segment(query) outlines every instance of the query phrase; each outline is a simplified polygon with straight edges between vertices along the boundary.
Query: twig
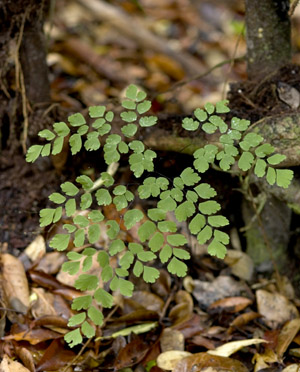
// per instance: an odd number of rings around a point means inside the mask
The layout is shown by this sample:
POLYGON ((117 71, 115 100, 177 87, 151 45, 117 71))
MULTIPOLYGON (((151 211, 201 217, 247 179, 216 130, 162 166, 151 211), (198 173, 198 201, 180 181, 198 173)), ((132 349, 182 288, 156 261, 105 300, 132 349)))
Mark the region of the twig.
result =
POLYGON ((22 137, 23 137, 21 142, 24 154, 26 153, 26 143, 28 131, 28 116, 26 104, 27 104, 26 92, 23 72, 20 64, 19 57, 19 52, 23 36, 26 19, 29 11, 27 8, 23 16, 19 34, 18 36, 15 54, 15 72, 16 88, 21 91, 22 103, 22 110, 24 121, 24 125, 22 137))
POLYGON ((27 102, 26 92, 25 85, 23 72, 20 66, 20 80, 21 86, 22 106, 22 110, 24 121, 24 125, 22 137, 22 141, 21 141, 24 154, 26 154, 27 150, 26 147, 26 143, 27 139, 29 122, 28 119, 27 106, 26 108, 27 102))
POLYGON ((123 35, 125 35, 131 39, 136 41, 139 46, 144 49, 149 50, 166 55, 180 63, 189 77, 197 73, 203 69, 201 62, 197 59, 184 51, 177 51, 170 46, 167 40, 163 40, 155 35, 147 29, 139 18, 133 17, 116 7, 102 0, 77 0, 80 5, 89 10, 95 18, 110 24, 123 35))
POLYGON ((227 64, 232 64, 237 63, 235 62, 245 61, 246 56, 240 56, 242 57, 238 57, 225 60, 213 66, 203 73, 195 75, 190 78, 186 79, 184 79, 174 84, 170 88, 159 94, 160 95, 170 92, 177 89, 182 86, 187 84, 193 81, 202 79, 211 73, 216 69, 217 69, 227 64))
MULTIPOLYGON (((107 169, 107 173, 112 176, 115 174, 119 166, 119 163, 114 162, 109 165, 107 169)), ((100 178, 95 181, 93 187, 86 192, 89 193, 101 187, 104 182, 104 181, 101 176, 100 178)))

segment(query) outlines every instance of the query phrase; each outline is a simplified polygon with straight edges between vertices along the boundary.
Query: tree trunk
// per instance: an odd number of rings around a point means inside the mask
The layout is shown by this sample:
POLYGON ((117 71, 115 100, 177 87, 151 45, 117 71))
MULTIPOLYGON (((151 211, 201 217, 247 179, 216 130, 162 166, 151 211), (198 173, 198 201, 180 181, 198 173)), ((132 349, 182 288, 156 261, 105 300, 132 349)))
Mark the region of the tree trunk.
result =
MULTIPOLYGON (((28 133, 28 137, 32 134, 36 135, 41 128, 40 120, 32 120, 28 108, 38 104, 44 104, 48 105, 50 102, 50 86, 48 76, 48 70, 46 60, 46 45, 44 39, 43 26, 44 20, 49 8, 49 0, 0 0, 0 55, 1 59, 0 76, 0 150, 8 149, 13 153, 20 145, 20 140, 23 136, 23 140, 24 148, 27 137, 27 128, 29 128, 28 133), (10 59, 13 55, 15 63, 13 67, 10 59)), ((30 111, 35 114, 35 110, 30 111)))
POLYGON ((289 6, 289 0, 245 0, 246 8, 247 49, 247 60, 248 78, 251 80, 259 79, 279 68, 291 60, 291 28, 290 19, 288 14, 289 6))

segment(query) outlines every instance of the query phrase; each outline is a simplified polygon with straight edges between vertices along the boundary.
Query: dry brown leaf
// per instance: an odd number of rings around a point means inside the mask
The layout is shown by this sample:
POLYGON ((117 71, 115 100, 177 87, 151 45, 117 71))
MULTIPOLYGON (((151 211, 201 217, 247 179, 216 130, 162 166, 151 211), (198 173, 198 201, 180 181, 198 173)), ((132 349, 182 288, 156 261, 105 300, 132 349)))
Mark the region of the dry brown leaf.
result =
POLYGON ((66 260, 65 255, 61 252, 53 251, 55 252, 50 252, 45 255, 38 264, 35 268, 35 270, 40 271, 42 271, 48 274, 55 274, 60 270, 62 265, 65 261, 66 260))
POLYGON ((172 78, 176 80, 181 80, 184 78, 185 74, 184 70, 182 68, 178 62, 165 55, 159 54, 153 54, 149 55, 149 53, 147 57, 146 55, 146 63, 149 65, 150 69, 158 70, 163 72, 172 78))
POLYGON ((169 313, 169 317, 171 321, 174 326, 185 322, 189 320, 193 315, 193 310, 188 303, 184 302, 176 305, 171 309, 169 313))
POLYGON ((277 354, 279 358, 282 358, 288 347, 293 340, 297 334, 300 328, 300 319, 298 318, 292 320, 285 324, 281 331, 280 332, 278 337, 278 341, 276 349, 277 354))
POLYGON ((24 253, 29 257, 32 262, 37 261, 35 260, 40 259, 45 255, 46 251, 46 246, 45 241, 42 235, 38 235, 26 249, 25 249, 24 253))
POLYGON ((29 372, 31 371, 23 366, 23 365, 16 361, 11 360, 7 355, 4 355, 0 365, 0 372, 29 372))
POLYGON ((179 350, 183 351, 184 349, 184 335, 180 331, 170 328, 165 328, 161 335, 160 340, 161 352, 164 352, 172 350, 179 350))
POLYGON ((174 350, 172 351, 167 351, 160 354, 157 359, 157 366, 162 369, 167 370, 173 370, 178 362, 178 361, 182 360, 182 359, 192 355, 191 353, 184 351, 174 350))
POLYGON ((169 273, 166 270, 162 269, 161 268, 159 278, 157 279, 155 283, 153 283, 151 287, 154 292, 159 296, 162 298, 163 298, 169 295, 171 286, 171 277, 169 273))
POLYGON ((161 298, 154 294, 146 291, 134 291, 132 296, 131 299, 144 307, 148 310, 155 311, 159 314, 161 312, 164 306, 164 302, 161 298))
POLYGON ((278 327, 278 325, 282 324, 294 318, 298 318, 299 314, 297 308, 285 297, 278 293, 271 293, 265 290, 260 289, 256 291, 256 296, 258 311, 264 318, 265 322, 272 328, 274 329, 278 327))
POLYGON ((241 279, 249 281, 252 278, 254 270, 254 265, 253 261, 250 257, 250 256, 245 253, 241 251, 235 250, 227 250, 227 253, 225 259, 224 257, 224 262, 231 267, 231 270, 232 274, 233 274, 241 279))
POLYGON ((215 355, 224 357, 228 357, 238 351, 245 347, 252 345, 263 343, 267 342, 267 341, 260 339, 246 339, 248 340, 232 341, 220 346, 217 348, 213 350, 208 351, 207 353, 211 355, 215 355))
POLYGON ((298 358, 300 358, 300 348, 293 348, 295 349, 290 349, 289 352, 289 354, 298 358))
POLYGON ((248 298, 244 297, 226 297, 228 298, 221 299, 216 301, 209 306, 209 310, 218 309, 228 312, 233 313, 241 311, 251 304, 252 302, 253 301, 248 298))
POLYGON ((215 345, 214 344, 211 340, 207 338, 202 336, 203 335, 197 335, 188 341, 198 346, 202 346, 206 348, 207 350, 211 350, 215 349, 215 345))
POLYGON ((185 358, 184 358, 178 362, 172 372, 189 372, 191 371, 196 372, 205 371, 205 369, 209 367, 213 368, 213 371, 220 372, 226 371, 235 372, 248 372, 248 370, 244 364, 239 361, 234 359, 217 356, 210 355, 207 353, 198 353, 185 358))
POLYGON ((256 312, 249 312, 238 315, 231 323, 230 326, 227 331, 228 334, 231 334, 236 328, 240 328, 246 325, 253 320, 261 316, 260 315, 260 314, 256 312))
POLYGON ((32 353, 27 349, 29 348, 21 347, 16 347, 16 352, 20 360, 22 361, 26 368, 27 368, 31 371, 29 372, 35 372, 35 366, 34 359, 32 353))
POLYGON ((29 307, 29 291, 27 278, 25 272, 23 265, 19 259, 7 253, 1 255, 2 270, 3 280, 3 286, 6 298, 10 308, 20 312, 26 313, 29 307))
POLYGON ((247 285, 241 282, 234 280, 233 277, 220 275, 215 279, 211 282, 206 281, 194 280, 194 285, 193 296, 199 301, 199 305, 207 307, 216 301, 224 298, 225 297, 231 297, 240 296, 242 293, 249 292, 249 289, 247 285))
POLYGON ((60 338, 62 336, 58 333, 47 329, 40 328, 36 329, 35 329, 23 331, 6 336, 2 339, 8 340, 23 341, 28 341, 31 345, 35 345, 43 341, 51 340, 56 338, 60 338))
POLYGON ((31 308, 31 310, 32 314, 35 319, 46 315, 57 315, 57 314, 53 306, 53 302, 54 298, 53 294, 49 292, 47 292, 42 288, 32 288, 32 291, 35 295, 36 299, 33 304, 31 308))
POLYGON ((300 364, 292 364, 288 366, 281 371, 282 372, 300 372, 300 364))

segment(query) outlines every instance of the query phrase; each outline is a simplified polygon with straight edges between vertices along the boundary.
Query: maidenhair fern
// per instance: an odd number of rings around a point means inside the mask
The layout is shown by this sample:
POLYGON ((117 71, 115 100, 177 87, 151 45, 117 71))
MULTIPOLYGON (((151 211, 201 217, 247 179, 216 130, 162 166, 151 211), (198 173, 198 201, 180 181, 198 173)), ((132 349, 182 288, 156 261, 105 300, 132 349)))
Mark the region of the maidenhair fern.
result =
POLYGON ((116 185, 113 177, 107 172, 101 173, 101 182, 97 181, 97 185, 86 175, 77 176, 75 184, 71 182, 64 182, 60 187, 62 192, 54 192, 49 197, 50 201, 57 205, 55 208, 46 208, 40 211, 40 225, 44 227, 57 222, 64 216, 70 217, 72 222, 62 225, 66 233, 56 234, 50 242, 50 247, 62 251, 70 247, 70 241, 77 248, 89 244, 80 254, 71 250, 67 254, 69 261, 64 263, 62 269, 73 276, 81 269, 82 273, 75 282, 75 289, 90 292, 73 300, 72 309, 78 311, 69 321, 69 326, 76 328, 65 335, 65 340, 72 346, 81 343, 83 335, 89 338, 95 336, 95 326, 101 326, 103 319, 102 308, 109 308, 113 306, 113 296, 103 288, 103 283, 107 283, 111 291, 118 291, 125 296, 132 296, 134 284, 127 279, 131 272, 137 277, 142 277, 145 282, 152 283, 159 277, 159 272, 152 264, 153 260, 157 260, 166 265, 169 273, 183 277, 187 274, 187 266, 184 261, 191 257, 186 249, 188 242, 186 236, 178 232, 178 223, 185 221, 191 234, 196 236, 199 244, 207 244, 208 253, 221 258, 225 257, 229 236, 220 229, 230 222, 220 213, 221 205, 214 199, 216 192, 214 188, 201 180, 201 175, 207 171, 211 165, 217 166, 223 170, 239 169, 241 175, 252 172, 258 177, 265 177, 270 185, 276 184, 284 188, 288 187, 293 177, 293 171, 273 168, 285 159, 284 155, 274 154, 274 147, 264 142, 264 138, 258 134, 248 131, 250 124, 248 120, 232 118, 230 125, 225 122, 220 115, 229 112, 226 101, 217 102, 216 106, 208 103, 201 109, 195 109, 194 118, 185 118, 181 124, 186 131, 195 131, 200 128, 208 134, 219 133, 218 144, 209 144, 195 151, 190 165, 172 180, 162 176, 154 177, 154 160, 157 156, 155 152, 146 148, 143 142, 133 138, 141 127, 151 127, 157 123, 157 117, 146 115, 151 107, 151 102, 146 99, 146 94, 134 85, 130 85, 126 91, 126 97, 122 103, 124 110, 120 116, 124 123, 121 129, 122 135, 111 133, 114 116, 113 111, 106 111, 106 106, 94 106, 89 108, 89 115, 93 122, 89 125, 80 113, 69 116, 67 124, 63 122, 55 123, 52 130, 43 130, 38 134, 48 142, 43 145, 30 146, 26 158, 28 162, 33 162, 39 157, 59 154, 62 150, 65 139, 69 143, 72 155, 81 151, 83 147, 88 151, 98 150, 103 145, 104 160, 108 166, 119 161, 124 153, 128 159, 130 168, 136 178, 141 177, 146 172, 150 172, 137 189, 136 194, 142 199, 157 198, 156 207, 148 209, 146 218, 141 210, 132 207, 135 194, 124 185, 116 185), (114 220, 104 220, 107 228, 106 234, 110 240, 108 250, 97 250, 91 246, 98 241, 101 235, 100 222, 104 223, 101 206, 115 205, 117 211, 126 210, 123 216, 125 228, 129 230, 138 225, 139 242, 129 242, 121 240, 119 223, 114 220), (95 255, 101 269, 101 278, 87 273, 91 267, 95 255), (118 268, 110 267, 110 257, 119 256, 118 268), (167 212, 172 212, 175 217, 172 221, 167 219, 167 212), (90 208, 96 204, 100 206, 95 209, 90 208), (81 215, 79 211, 88 211, 81 215))

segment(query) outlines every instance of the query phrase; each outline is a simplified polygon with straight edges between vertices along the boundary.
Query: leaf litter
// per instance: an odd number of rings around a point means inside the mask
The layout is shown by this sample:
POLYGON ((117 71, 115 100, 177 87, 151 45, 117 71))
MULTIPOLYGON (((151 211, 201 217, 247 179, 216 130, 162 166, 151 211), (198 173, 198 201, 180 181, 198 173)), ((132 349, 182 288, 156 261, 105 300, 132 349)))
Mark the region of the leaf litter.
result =
MULTIPOLYGON (((205 255, 205 247, 192 247, 195 253, 191 262, 189 279, 181 282, 159 267, 160 276, 155 284, 135 283, 136 289, 131 299, 114 292, 114 306, 105 312, 104 325, 96 328, 96 338, 85 341, 84 347, 70 350, 63 340, 69 318, 74 314, 69 302, 82 294, 71 286, 75 284, 59 272, 61 265, 66 259, 63 253, 49 251, 49 239, 63 227, 55 224, 52 231, 47 231, 24 245, 25 239, 15 239, 14 248, 26 248, 18 258, 2 250, 1 257, 1 322, 4 322, 0 353, 1 357, 0 371, 4 372, 121 370, 128 372, 144 369, 154 372, 165 370, 193 372, 202 371, 258 371, 263 368, 274 370, 278 366, 287 372, 299 371, 300 345, 299 301, 290 293, 284 293, 274 285, 263 280, 257 283, 262 289, 253 287, 254 265, 249 256, 238 250, 229 250, 224 262, 205 255)), ((111 98, 118 99, 120 89, 130 82, 141 79, 147 90, 161 93, 160 99, 154 99, 153 110, 175 113, 189 112, 208 101, 215 102, 220 100, 226 69, 222 67, 211 76, 185 84, 175 95, 170 90, 174 82, 182 80, 187 74, 186 67, 176 55, 149 48, 143 51, 137 40, 125 34, 121 35, 106 22, 96 22, 90 11, 76 2, 58 1, 58 15, 50 32, 53 43, 48 60, 53 77, 52 88, 53 100, 72 111, 82 110, 82 106, 98 105, 111 98), (75 28, 85 23, 87 29, 75 28), (65 29, 74 30, 69 35, 65 29), (97 40, 97 46, 93 45, 92 40, 97 40)), ((177 42, 176 48, 189 49, 199 56, 197 64, 201 72, 232 56, 238 36, 230 19, 240 20, 239 15, 243 10, 236 4, 227 8, 206 2, 197 4, 202 12, 196 12, 190 4, 162 1, 123 1, 121 6, 131 18, 144 12, 153 19, 150 27, 141 16, 142 27, 153 29, 155 34, 177 42), (196 42, 193 36, 196 24, 200 25, 200 39, 196 42)), ((118 218, 121 226, 120 239, 133 242, 138 232, 127 233, 122 214, 104 207, 106 220, 118 218)), ((228 74, 228 79, 237 80, 245 77, 245 67, 238 63, 228 74)), ((105 232, 94 246, 99 250, 107 248, 108 240, 105 232)), ((55 161, 56 171, 60 172, 66 161, 66 156, 55 161)), ((120 177, 120 183, 129 183, 130 177, 125 171, 120 177)), ((246 48, 243 38, 239 44, 241 56, 246 48)), ((120 2, 112 1, 117 10, 120 2)), ((89 172, 95 177, 96 167, 89 172)), ((140 205, 140 209, 145 216, 144 206, 140 205)), ((183 233, 188 230, 182 225, 183 233)))

